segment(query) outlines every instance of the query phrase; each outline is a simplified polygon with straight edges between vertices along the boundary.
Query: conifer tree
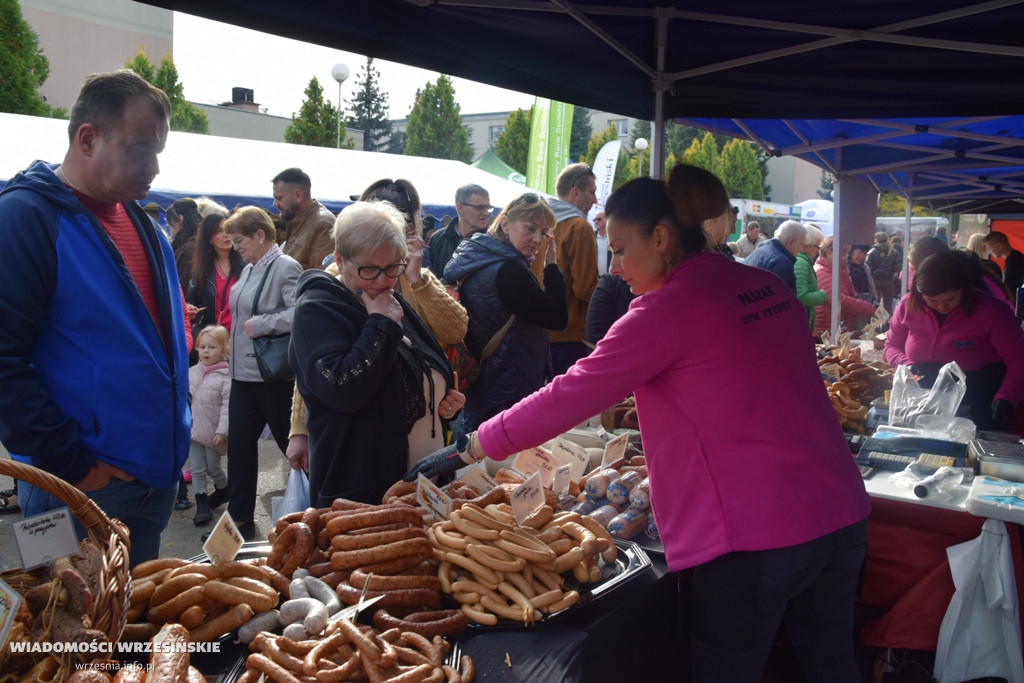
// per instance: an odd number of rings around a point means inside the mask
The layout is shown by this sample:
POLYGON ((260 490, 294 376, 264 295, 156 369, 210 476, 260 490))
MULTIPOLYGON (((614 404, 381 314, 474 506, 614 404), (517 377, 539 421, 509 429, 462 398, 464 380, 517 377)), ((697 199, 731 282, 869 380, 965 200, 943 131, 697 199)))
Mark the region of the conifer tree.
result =
POLYGON ((468 163, 472 157, 473 151, 469 143, 467 130, 462 122, 459 105, 455 100, 455 92, 450 78, 441 74, 435 83, 428 83, 418 92, 409 117, 406 133, 407 137, 404 154, 408 155, 457 160, 468 163))
POLYGON ((366 63, 356 80, 357 91, 354 97, 348 103, 352 113, 349 119, 349 124, 356 129, 363 131, 363 150, 368 151, 381 152, 388 151, 392 131, 392 127, 388 116, 388 93, 380 91, 379 82, 380 74, 373 65, 373 57, 368 57, 366 63))

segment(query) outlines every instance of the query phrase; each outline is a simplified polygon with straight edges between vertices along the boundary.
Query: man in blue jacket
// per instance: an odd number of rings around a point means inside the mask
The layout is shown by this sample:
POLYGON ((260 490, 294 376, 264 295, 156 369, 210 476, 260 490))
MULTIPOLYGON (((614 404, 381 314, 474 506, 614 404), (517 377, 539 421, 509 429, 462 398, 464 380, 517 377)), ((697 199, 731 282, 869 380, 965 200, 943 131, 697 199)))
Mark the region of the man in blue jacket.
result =
POLYGON ((794 269, 797 255, 803 248, 806 237, 806 228, 798 221, 788 220, 780 225, 773 238, 759 244, 745 260, 745 264, 768 270, 781 279, 792 291, 796 292, 796 279, 794 269))
MULTIPOLYGON (((108 516, 122 520, 131 532, 131 565, 159 556, 160 536, 169 519, 182 466, 188 454, 191 420, 187 398, 187 341, 183 298, 170 245, 136 200, 144 197, 159 169, 157 158, 167 141, 170 106, 167 96, 131 71, 89 75, 70 113, 68 152, 60 166, 37 161, 13 178, 0 194, 0 321, 0 439, 16 460, 29 463, 76 486, 96 502, 108 516)), ((61 506, 62 501, 22 481, 18 499, 26 517, 61 506)))

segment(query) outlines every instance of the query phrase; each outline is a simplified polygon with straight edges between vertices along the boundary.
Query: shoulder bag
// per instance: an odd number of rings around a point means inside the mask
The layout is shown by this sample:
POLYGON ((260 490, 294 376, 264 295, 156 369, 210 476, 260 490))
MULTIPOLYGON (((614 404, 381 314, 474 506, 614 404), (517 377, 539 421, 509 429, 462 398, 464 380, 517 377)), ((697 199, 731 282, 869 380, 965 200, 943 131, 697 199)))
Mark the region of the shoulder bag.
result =
MULTIPOLYGON (((275 335, 267 335, 254 338, 253 343, 254 353, 261 376, 265 382, 281 382, 293 380, 294 374, 288 362, 288 349, 290 341, 290 333, 275 335)), ((263 276, 257 289, 253 300, 252 309, 253 316, 258 315, 258 302, 268 275, 278 259, 275 259, 268 267, 263 276)))

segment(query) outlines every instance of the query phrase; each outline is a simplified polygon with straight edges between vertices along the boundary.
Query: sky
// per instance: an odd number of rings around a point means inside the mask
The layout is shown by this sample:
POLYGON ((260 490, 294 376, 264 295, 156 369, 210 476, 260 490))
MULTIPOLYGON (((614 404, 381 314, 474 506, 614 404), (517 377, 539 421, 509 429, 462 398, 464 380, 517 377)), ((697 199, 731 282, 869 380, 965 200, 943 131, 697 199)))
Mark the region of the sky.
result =
MULTIPOLYGON (((366 62, 366 56, 297 41, 175 12, 174 25, 173 57, 188 100, 205 104, 217 104, 231 100, 232 87, 245 87, 254 90, 254 100, 269 114, 287 117, 298 111, 310 79, 315 75, 324 90, 324 96, 336 106, 338 102, 338 85, 332 76, 332 67, 339 62, 347 65, 351 74, 341 87, 341 100, 351 100, 356 90, 356 80, 366 62)), ((417 88, 437 79, 438 73, 375 58, 374 65, 380 76, 380 88, 389 94, 390 119, 404 119, 411 109, 417 88)), ((460 78, 453 78, 456 100, 463 114, 508 111, 532 106, 533 96, 491 86, 460 78)))

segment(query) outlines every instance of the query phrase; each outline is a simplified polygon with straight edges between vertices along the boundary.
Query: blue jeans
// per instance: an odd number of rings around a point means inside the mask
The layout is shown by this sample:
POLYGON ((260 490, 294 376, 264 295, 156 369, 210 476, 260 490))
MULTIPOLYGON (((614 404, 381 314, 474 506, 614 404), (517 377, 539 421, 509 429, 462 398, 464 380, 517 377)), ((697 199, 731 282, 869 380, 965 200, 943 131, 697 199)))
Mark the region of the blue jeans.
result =
MULTIPOLYGON (((165 488, 154 488, 137 480, 127 481, 112 479, 108 485, 98 490, 85 492, 109 517, 118 519, 127 526, 130 534, 130 565, 134 567, 141 562, 159 557, 161 533, 168 523, 177 491, 177 485, 165 488)), ((25 517, 34 515, 64 506, 62 500, 21 480, 18 489, 19 504, 25 517)), ((75 519, 75 527, 80 539, 86 537, 86 529, 75 519)))
POLYGON ((695 568, 689 597, 693 682, 757 682, 781 624, 785 626, 807 679, 812 683, 859 683, 861 679, 855 662, 853 621, 856 590, 866 547, 867 523, 863 521, 795 546, 756 552, 735 552, 717 558, 695 568))

